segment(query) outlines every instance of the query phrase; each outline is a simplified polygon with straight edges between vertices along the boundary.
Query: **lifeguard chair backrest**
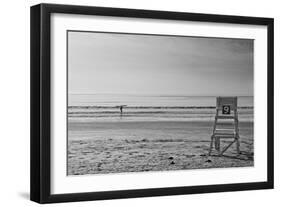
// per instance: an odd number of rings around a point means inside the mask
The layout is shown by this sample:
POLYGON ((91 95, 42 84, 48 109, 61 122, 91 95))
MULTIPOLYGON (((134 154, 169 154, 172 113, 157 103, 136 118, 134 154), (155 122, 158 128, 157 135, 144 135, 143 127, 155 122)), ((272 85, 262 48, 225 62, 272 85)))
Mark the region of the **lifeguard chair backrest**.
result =
POLYGON ((230 109, 230 111, 236 111, 237 109, 237 97, 217 97, 217 106, 216 104, 217 109, 222 110, 222 113, 225 114, 230 114, 228 113, 223 113, 226 112, 226 110, 230 109))

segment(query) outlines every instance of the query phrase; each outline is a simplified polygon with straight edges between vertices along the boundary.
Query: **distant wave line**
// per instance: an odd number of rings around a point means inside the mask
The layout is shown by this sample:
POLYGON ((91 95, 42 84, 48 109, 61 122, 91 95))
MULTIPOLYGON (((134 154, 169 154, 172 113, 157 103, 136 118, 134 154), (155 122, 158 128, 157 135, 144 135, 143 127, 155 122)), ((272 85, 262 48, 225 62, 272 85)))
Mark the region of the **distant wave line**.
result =
MULTIPOLYGON (((126 109, 214 109, 217 107, 213 106, 127 106, 123 108, 126 109)), ((117 109, 120 107, 118 106, 68 106, 69 109, 117 109)), ((252 109, 255 107, 251 106, 239 106, 238 109, 252 109)))
MULTIPOLYGON (((175 114, 175 115, 179 114, 183 114, 183 112, 179 111, 178 112, 164 111, 134 111, 132 112, 124 112, 123 114, 129 115, 136 114, 134 115, 141 114, 175 114)), ((93 114, 120 114, 120 112, 118 111, 104 111, 98 112, 94 111, 96 112, 79 111, 75 111, 73 112, 68 112, 68 114, 74 114, 72 115, 79 114, 90 114, 88 115, 93 114)), ((215 114, 211 112, 209 113, 207 113, 207 114, 215 114)), ((195 113, 186 113, 189 114, 195 114, 195 113)), ((205 115, 206 113, 206 112, 205 111, 204 113, 205 115)), ((199 113, 196 113, 196 115, 197 114, 199 113)))

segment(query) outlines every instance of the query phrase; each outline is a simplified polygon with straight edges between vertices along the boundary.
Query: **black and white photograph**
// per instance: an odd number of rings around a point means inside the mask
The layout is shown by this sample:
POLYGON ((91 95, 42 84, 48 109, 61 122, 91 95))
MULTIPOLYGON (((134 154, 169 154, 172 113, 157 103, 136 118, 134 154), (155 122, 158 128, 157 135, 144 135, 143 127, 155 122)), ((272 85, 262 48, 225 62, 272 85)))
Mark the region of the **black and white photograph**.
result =
POLYGON ((159 171, 190 170, 209 170, 221 168, 254 167, 254 159, 254 43, 254 39, 248 39, 147 34, 68 30, 67 35, 67 163, 66 171, 68 176, 99 174, 159 171))
MULTIPOLYGON (((31 6, 30 13, 30 200, 39 203, 51 203, 183 195, 270 189, 274 188, 274 107, 274 18, 261 16, 251 12, 255 5, 249 4, 241 15, 230 12, 228 3, 225 11, 189 10, 190 2, 184 10, 175 10, 171 7, 149 7, 144 8, 108 5, 72 5, 43 3, 31 6)), ((238 197, 219 199, 215 196, 207 196, 203 205, 235 205, 238 197)), ((187 200, 191 204, 200 205, 197 197, 187 200)), ((245 198, 252 203, 245 191, 245 198)), ((264 198, 254 193, 254 197, 264 198)), ((172 201, 169 205, 178 205, 172 201)), ((138 202, 140 206, 148 204, 138 202)))

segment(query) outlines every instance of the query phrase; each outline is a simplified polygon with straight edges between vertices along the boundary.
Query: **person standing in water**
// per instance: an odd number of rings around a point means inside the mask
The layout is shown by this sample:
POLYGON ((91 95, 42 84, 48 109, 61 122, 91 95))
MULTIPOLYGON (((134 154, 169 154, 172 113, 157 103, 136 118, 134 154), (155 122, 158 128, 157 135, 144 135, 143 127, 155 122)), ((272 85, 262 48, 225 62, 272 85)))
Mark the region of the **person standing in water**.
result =
POLYGON ((123 108, 128 105, 118 105, 120 106, 116 106, 120 109, 120 116, 124 115, 123 114, 123 108))

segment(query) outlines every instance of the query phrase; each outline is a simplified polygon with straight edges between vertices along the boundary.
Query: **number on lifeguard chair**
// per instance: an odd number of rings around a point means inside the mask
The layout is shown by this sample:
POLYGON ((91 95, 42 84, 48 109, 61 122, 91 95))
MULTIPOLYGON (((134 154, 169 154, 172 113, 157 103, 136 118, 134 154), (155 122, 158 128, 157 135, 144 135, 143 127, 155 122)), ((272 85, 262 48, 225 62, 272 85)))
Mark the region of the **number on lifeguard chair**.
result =
POLYGON ((222 114, 230 114, 230 105, 223 105, 222 108, 222 114))

